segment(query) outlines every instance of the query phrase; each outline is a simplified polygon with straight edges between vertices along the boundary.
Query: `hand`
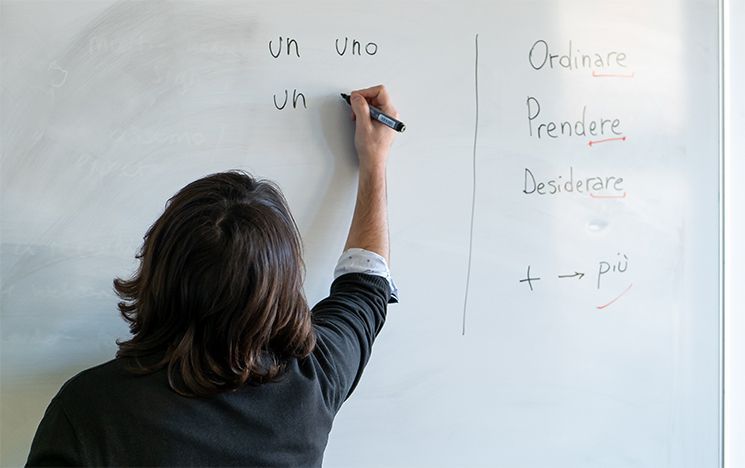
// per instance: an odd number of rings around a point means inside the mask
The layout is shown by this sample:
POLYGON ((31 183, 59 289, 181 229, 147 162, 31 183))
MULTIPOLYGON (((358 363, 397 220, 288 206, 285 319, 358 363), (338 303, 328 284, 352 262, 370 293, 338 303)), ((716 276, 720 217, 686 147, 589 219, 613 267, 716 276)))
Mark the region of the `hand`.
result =
POLYGON ((387 126, 372 120, 370 116, 369 105, 373 105, 385 113, 397 119, 398 114, 392 103, 387 91, 382 84, 371 88, 352 91, 350 100, 353 112, 353 118, 356 122, 355 139, 355 145, 359 158, 361 170, 385 169, 389 151, 394 139, 396 132, 387 126))

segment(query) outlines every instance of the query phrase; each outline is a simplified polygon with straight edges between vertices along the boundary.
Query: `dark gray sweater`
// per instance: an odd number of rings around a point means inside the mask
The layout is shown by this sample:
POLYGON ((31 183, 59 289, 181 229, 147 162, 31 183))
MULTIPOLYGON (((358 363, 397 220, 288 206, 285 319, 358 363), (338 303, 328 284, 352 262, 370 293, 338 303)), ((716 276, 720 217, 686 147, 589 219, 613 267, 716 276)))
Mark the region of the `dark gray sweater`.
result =
POLYGON ((51 402, 37 430, 27 462, 28 466, 90 465, 97 466, 278 466, 295 467, 320 466, 334 416, 358 383, 370 355, 372 344, 384 322, 391 292, 388 282, 381 277, 354 273, 341 276, 331 285, 331 295, 313 308, 313 319, 317 337, 317 347, 307 359, 289 361, 286 372, 279 381, 261 385, 248 385, 238 390, 207 398, 185 398, 170 390, 164 370, 144 376, 136 376, 124 371, 121 360, 116 359, 84 371, 67 381, 51 402))

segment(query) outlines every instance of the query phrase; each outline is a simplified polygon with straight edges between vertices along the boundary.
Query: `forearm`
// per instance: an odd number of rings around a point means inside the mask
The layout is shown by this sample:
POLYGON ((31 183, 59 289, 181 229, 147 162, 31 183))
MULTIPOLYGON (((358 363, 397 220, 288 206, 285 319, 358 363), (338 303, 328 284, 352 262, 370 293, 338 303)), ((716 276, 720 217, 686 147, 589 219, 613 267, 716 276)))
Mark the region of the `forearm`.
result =
POLYGON ((374 87, 352 92, 350 100, 356 122, 355 135, 355 144, 360 164, 358 190, 355 208, 345 249, 358 248, 373 252, 383 257, 387 263, 389 259, 389 240, 387 216, 386 173, 387 159, 395 133, 392 129, 371 120, 368 102, 396 118, 397 112, 391 102, 387 92, 381 84, 374 87))
POLYGON ((381 164, 371 168, 360 168, 356 204, 345 248, 360 248, 374 252, 385 258, 387 263, 389 259, 389 238, 387 214, 386 174, 385 165, 381 164))

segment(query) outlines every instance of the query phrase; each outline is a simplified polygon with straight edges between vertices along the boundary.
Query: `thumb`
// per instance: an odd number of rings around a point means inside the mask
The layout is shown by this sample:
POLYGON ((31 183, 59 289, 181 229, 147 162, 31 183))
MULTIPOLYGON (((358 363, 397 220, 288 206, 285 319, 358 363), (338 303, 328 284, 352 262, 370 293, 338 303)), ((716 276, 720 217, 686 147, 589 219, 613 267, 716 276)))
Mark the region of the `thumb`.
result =
POLYGON ((369 107, 367 102, 364 97, 358 94, 354 94, 350 97, 352 109, 358 122, 362 122, 369 121, 370 118, 369 113, 369 107))

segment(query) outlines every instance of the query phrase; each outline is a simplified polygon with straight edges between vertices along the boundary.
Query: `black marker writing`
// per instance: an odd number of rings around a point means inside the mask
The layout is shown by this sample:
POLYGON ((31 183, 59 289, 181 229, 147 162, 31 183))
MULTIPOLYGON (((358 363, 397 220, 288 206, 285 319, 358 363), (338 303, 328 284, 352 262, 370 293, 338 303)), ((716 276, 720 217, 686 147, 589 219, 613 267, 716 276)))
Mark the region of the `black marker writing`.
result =
MULTIPOLYGON (((345 36, 343 43, 343 48, 340 48, 340 41, 337 37, 335 44, 336 51, 338 55, 343 56, 347 53, 347 51, 349 44, 349 38, 345 36)), ((378 45, 374 42, 367 42, 364 47, 364 53, 369 56, 373 56, 377 54, 378 50, 378 45)), ((352 55, 362 55, 362 44, 359 40, 353 39, 351 45, 350 51, 352 55)))
POLYGON ((624 52, 610 51, 602 54, 597 52, 589 53, 582 53, 579 48, 575 49, 570 39, 566 53, 562 54, 551 53, 548 42, 544 40, 537 40, 531 47, 528 54, 528 60, 532 69, 539 70, 545 68, 556 69, 561 68, 569 70, 586 69, 601 69, 609 67, 626 67, 625 61, 627 57, 624 52))
POLYGON ((541 106, 537 98, 530 96, 526 99, 527 110, 527 114, 530 136, 535 136, 540 140, 544 135, 554 139, 564 136, 586 136, 622 135, 620 119, 616 118, 611 119, 600 116, 587 122, 587 106, 583 106, 580 118, 576 120, 548 121, 541 123, 536 122, 541 112, 541 106))
POLYGON ((276 54, 273 47, 273 41, 269 40, 269 50, 272 57, 277 58, 283 53, 283 42, 287 42, 286 43, 286 55, 290 56, 294 46, 294 50, 296 57, 300 58, 299 46, 297 40, 288 37, 285 41, 282 36, 280 36, 276 50, 276 54))
MULTIPOLYGON (((302 99, 302 104, 305 109, 307 109, 306 99, 304 94, 297 91, 298 90, 294 88, 292 96, 292 105, 293 109, 297 109, 299 100, 302 99)), ((276 94, 273 97, 275 106, 277 110, 282 110, 287 106, 289 96, 287 88, 284 91, 284 100, 281 106, 278 104, 276 94)))

